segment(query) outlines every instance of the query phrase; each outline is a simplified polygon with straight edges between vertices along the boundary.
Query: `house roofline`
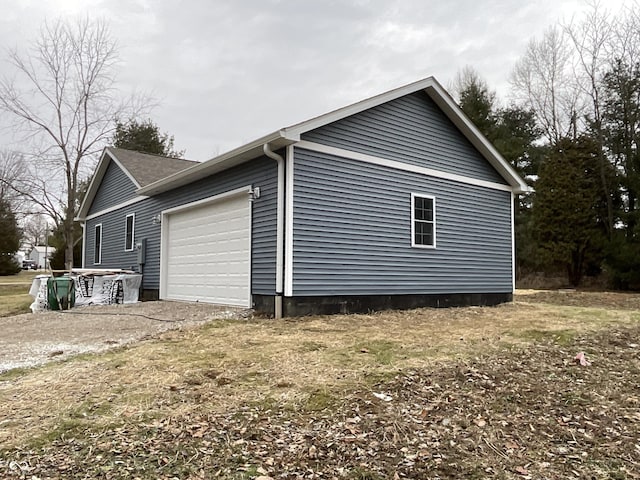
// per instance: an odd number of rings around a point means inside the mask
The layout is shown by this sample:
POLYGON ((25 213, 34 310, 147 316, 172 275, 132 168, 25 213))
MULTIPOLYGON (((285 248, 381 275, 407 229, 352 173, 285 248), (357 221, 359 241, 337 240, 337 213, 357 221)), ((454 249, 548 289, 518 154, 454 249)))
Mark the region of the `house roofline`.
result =
POLYGON ((263 155, 263 144, 269 144, 271 149, 276 150, 296 143, 304 133, 401 97, 422 90, 430 97, 482 155, 499 173, 512 188, 514 193, 523 193, 531 190, 526 183, 469 119, 446 91, 434 77, 429 77, 363 100, 271 133, 221 155, 157 181, 139 189, 137 194, 150 196, 176 188, 263 155))
POLYGON ((263 155, 263 144, 270 144, 273 150, 281 149, 300 139, 286 134, 283 130, 278 130, 207 161, 198 164, 159 180, 137 190, 138 195, 152 196, 190 183, 218 172, 227 169, 263 155))
POLYGON ((90 205, 93 201, 108 167, 109 161, 113 161, 127 176, 137 188, 141 188, 140 184, 126 168, 122 164, 117 158, 115 154, 111 151, 109 147, 105 147, 102 152, 98 164, 90 182, 80 207, 78 213, 74 219, 76 221, 82 221, 87 216, 90 205))

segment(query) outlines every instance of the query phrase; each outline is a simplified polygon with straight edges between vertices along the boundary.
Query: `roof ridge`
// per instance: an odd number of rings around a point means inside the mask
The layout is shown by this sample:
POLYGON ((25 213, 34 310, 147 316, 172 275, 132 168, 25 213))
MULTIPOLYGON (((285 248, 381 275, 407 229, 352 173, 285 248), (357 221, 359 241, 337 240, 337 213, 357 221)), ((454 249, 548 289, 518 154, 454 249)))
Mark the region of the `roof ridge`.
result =
POLYGON ((129 152, 147 156, 155 157, 173 160, 177 160, 189 162, 194 163, 201 163, 200 161, 183 158, 178 157, 174 157, 163 155, 135 150, 127 149, 119 147, 112 146, 108 146, 107 149, 110 150, 129 152))

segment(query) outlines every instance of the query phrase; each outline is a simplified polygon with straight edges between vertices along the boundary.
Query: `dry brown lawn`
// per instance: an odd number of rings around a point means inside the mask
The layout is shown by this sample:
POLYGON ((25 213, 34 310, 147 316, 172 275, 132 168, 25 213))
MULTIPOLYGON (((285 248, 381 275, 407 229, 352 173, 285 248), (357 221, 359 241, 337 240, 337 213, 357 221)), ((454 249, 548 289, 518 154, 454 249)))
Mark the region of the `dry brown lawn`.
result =
POLYGON ((21 313, 29 312, 29 305, 33 302, 33 298, 28 293, 33 279, 37 273, 33 271, 22 271, 15 275, 5 276, 0 276, 0 317, 4 317, 21 313))
POLYGON ((640 346, 640 296, 614 293, 544 292, 522 291, 514 303, 491 308, 427 309, 359 315, 323 316, 289 320, 213 320, 204 326, 174 331, 105 353, 85 355, 34 369, 10 371, 0 376, 0 475, 9 478, 325 478, 640 478, 640 346), (583 350, 592 364, 584 368, 573 364, 573 357, 583 350))

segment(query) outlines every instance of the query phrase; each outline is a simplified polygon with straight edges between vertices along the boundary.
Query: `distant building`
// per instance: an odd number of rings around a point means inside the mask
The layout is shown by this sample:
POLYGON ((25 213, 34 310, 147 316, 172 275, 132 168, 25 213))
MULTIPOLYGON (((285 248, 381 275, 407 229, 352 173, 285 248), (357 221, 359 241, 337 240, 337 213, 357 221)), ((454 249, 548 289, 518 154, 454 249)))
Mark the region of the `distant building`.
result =
POLYGON ((56 251, 55 247, 49 246, 45 246, 39 245, 32 248, 27 258, 33 260, 37 265, 39 269, 43 269, 49 268, 49 261, 51 257, 56 251))

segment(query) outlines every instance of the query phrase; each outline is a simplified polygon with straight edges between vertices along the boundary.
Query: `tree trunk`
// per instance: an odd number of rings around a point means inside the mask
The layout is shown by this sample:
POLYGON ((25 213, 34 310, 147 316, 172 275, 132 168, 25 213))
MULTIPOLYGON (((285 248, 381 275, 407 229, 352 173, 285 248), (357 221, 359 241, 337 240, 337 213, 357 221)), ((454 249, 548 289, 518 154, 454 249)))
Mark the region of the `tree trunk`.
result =
POLYGON ((63 221, 63 236, 65 243, 65 270, 70 270, 73 268, 74 232, 74 210, 72 206, 74 203, 75 199, 73 194, 69 194, 68 199, 69 201, 65 217, 63 221))

